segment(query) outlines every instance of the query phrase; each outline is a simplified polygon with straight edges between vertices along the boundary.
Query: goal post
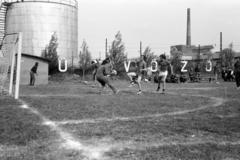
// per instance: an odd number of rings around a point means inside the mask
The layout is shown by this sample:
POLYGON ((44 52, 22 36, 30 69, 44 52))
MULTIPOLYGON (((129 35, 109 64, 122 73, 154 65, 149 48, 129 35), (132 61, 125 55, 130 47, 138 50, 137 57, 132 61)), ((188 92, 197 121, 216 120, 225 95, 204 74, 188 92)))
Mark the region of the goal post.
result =
POLYGON ((18 43, 17 48, 17 60, 16 75, 16 81, 15 90, 15 94, 14 98, 17 99, 19 98, 19 90, 20 80, 21 64, 21 60, 22 44, 22 35, 21 31, 18 35, 18 40, 17 45, 18 43))
POLYGON ((0 77, 4 77, 0 80, 0 86, 2 90, 2 92, 0 89, 0 94, 8 91, 5 89, 9 87, 8 92, 12 96, 14 90, 14 98, 17 99, 19 98, 19 91, 20 79, 21 63, 22 43, 22 33, 20 32, 16 33, 6 34, 2 42, 0 58, 1 65, 0 66, 0 77), (14 83, 15 85, 15 89, 13 89, 14 83))

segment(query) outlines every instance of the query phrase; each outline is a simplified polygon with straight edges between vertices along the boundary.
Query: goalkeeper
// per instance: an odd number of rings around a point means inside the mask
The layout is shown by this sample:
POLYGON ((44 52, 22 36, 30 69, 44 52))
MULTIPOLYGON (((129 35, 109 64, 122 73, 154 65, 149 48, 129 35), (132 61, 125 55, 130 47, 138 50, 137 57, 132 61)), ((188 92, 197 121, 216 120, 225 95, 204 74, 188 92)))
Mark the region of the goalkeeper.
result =
POLYGON ((100 93, 102 92, 106 85, 108 85, 112 90, 114 94, 117 94, 118 92, 118 90, 111 84, 109 80, 109 76, 113 74, 116 74, 116 71, 111 68, 113 68, 110 62, 110 59, 108 58, 104 60, 97 70, 96 74, 96 78, 99 83, 100 83, 102 87, 100 93))

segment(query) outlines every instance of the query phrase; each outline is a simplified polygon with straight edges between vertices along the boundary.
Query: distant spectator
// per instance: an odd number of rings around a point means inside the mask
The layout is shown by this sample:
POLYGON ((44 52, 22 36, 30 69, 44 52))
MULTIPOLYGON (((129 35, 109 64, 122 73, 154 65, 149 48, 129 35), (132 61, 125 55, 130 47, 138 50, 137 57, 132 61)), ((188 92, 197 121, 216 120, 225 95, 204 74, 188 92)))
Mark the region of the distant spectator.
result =
POLYGON ((30 73, 30 86, 34 86, 35 82, 36 77, 35 79, 35 77, 37 74, 38 62, 36 62, 34 66, 31 68, 30 73))
POLYGON ((234 65, 235 81, 236 80, 237 89, 240 89, 240 59, 238 58, 234 65))
POLYGON ((193 70, 193 68, 190 68, 189 75, 190 82, 195 82, 195 78, 193 70))
POLYGON ((227 71, 225 67, 223 67, 221 72, 222 78, 224 81, 227 81, 227 71))
POLYGON ((235 78, 233 69, 229 68, 227 71, 227 81, 231 81, 229 82, 234 81, 235 78))
POLYGON ((200 80, 200 65, 198 63, 197 66, 196 66, 194 71, 195 71, 197 81, 199 82, 200 80))
POLYGON ((179 79, 180 83, 184 83, 187 82, 188 79, 187 76, 183 73, 182 72, 179 79))
POLYGON ((216 64, 213 69, 214 73, 215 81, 218 85, 219 83, 218 79, 220 74, 221 73, 220 68, 218 64, 216 64))

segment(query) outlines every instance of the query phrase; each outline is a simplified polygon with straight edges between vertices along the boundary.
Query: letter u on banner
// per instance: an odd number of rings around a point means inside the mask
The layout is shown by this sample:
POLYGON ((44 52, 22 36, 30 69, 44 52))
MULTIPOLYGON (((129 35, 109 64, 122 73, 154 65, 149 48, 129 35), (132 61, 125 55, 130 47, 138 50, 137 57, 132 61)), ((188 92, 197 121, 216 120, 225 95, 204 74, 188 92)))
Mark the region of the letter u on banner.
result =
POLYGON ((213 71, 212 70, 212 63, 209 59, 209 61, 207 61, 206 67, 206 71, 209 72, 213 71), (209 63, 209 67, 208 69, 208 65, 209 63))
POLYGON ((58 68, 60 72, 66 72, 67 70, 67 60, 64 58, 60 58, 58 61, 58 68), (62 62, 63 60, 64 62, 64 69, 61 68, 62 64, 61 66, 62 62))

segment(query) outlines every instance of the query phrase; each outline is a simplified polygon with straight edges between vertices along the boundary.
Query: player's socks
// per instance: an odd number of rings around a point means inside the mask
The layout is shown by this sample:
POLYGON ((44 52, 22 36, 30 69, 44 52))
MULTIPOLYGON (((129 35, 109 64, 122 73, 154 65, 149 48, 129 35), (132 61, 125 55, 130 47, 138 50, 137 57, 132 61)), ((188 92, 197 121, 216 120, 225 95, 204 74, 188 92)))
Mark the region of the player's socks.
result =
POLYGON ((138 95, 143 93, 142 92, 140 89, 137 93, 138 95))
POLYGON ((163 89, 162 92, 162 94, 165 94, 165 89, 163 89))

